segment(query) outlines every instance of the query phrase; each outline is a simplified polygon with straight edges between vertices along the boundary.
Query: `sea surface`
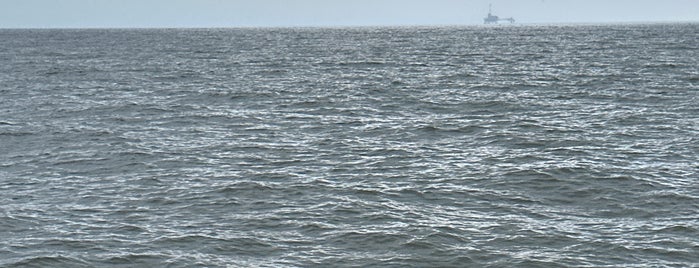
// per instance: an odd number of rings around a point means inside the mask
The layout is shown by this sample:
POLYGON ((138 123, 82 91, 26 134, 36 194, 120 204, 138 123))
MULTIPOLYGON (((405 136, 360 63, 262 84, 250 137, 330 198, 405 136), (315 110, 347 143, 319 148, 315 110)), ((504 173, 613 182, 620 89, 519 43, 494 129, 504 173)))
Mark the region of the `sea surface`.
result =
POLYGON ((699 267, 699 24, 618 25, 324 28, 0 30, 0 267, 699 267))

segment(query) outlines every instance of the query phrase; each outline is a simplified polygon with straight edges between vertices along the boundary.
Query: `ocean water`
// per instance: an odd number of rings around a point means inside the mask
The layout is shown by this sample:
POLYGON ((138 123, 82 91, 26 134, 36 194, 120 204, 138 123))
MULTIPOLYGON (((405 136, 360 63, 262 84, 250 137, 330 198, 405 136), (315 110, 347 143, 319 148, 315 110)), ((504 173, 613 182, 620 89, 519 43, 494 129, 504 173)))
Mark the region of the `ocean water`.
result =
POLYGON ((560 26, 352 28, 87 30, 0 30, 0 267, 699 267, 699 24, 560 26))

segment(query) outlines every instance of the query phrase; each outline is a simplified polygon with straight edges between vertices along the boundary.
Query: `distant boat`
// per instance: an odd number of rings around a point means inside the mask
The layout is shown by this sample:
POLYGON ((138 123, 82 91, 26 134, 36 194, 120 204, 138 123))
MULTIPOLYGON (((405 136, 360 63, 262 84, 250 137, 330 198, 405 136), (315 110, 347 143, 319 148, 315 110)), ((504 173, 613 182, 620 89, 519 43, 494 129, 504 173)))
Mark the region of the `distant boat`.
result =
POLYGON ((484 18, 484 23, 487 24, 497 24, 502 21, 506 21, 511 23, 511 24, 515 23, 515 19, 511 17, 509 18, 499 18, 499 17, 492 14, 492 4, 490 4, 489 9, 488 17, 484 18))

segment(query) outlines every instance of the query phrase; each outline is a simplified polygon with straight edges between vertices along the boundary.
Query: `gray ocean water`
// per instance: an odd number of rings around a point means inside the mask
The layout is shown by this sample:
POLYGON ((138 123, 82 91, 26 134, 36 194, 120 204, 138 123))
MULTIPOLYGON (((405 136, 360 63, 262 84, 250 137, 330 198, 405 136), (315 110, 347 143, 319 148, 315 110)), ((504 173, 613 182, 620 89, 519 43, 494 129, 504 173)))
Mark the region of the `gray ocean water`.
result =
POLYGON ((699 24, 466 27, 103 30, 0 30, 0 267, 699 267, 699 24))

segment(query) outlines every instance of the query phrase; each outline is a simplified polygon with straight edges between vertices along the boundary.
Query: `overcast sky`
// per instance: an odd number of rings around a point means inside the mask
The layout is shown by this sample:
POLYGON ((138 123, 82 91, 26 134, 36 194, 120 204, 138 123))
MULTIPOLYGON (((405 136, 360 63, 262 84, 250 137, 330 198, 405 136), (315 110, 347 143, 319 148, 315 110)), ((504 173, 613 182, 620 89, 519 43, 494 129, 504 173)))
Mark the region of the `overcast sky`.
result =
POLYGON ((487 15, 489 2, 493 4, 493 14, 503 17, 514 17, 518 23, 591 23, 636 22, 699 22, 699 0, 0 0, 0 28, 82 28, 105 27, 217 27, 280 26, 353 26, 376 25, 455 25, 482 24, 483 17, 487 15))

